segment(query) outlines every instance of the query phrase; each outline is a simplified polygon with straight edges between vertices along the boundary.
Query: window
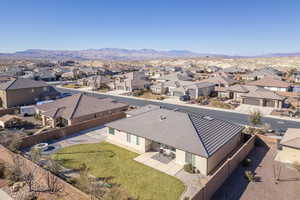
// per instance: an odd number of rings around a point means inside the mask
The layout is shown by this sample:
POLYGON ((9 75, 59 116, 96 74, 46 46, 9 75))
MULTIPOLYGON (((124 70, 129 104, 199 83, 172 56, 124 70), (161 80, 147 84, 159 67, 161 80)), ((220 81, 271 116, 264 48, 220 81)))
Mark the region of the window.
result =
POLYGON ((139 138, 140 137, 136 136, 136 145, 139 145, 139 138))
POLYGON ((185 162, 188 164, 193 164, 191 165, 195 166, 195 155, 191 153, 187 152, 185 152, 185 162))
POLYGON ((115 135, 115 129, 109 127, 109 134, 114 135, 115 135))
POLYGON ((48 87, 43 87, 43 91, 48 91, 48 87))
POLYGON ((131 143, 131 135, 129 134, 127 134, 127 142, 130 143, 131 143))

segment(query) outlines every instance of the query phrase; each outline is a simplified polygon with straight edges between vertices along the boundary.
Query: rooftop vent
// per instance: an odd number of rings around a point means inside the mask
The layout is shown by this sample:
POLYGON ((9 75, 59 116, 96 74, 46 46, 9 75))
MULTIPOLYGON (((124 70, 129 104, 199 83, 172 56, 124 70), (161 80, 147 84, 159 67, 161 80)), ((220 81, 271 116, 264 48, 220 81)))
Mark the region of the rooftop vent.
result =
POLYGON ((163 115, 161 115, 160 118, 160 120, 165 120, 167 117, 163 115))
POLYGON ((209 116, 205 116, 202 118, 210 121, 214 119, 215 118, 213 118, 209 116))

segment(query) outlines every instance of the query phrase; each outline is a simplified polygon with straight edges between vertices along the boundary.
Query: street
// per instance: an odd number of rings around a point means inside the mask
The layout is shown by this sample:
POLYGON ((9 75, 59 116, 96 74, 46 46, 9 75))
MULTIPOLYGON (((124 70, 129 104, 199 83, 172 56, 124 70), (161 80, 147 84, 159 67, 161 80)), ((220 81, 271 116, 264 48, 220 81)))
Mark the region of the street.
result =
MULTIPOLYGON (((133 106, 143 106, 149 104, 158 105, 163 108, 170 109, 176 109, 180 111, 199 113, 203 115, 208 115, 214 118, 232 122, 243 125, 249 125, 248 115, 246 114, 234 113, 216 110, 202 108, 198 108, 186 106, 170 104, 161 102, 155 102, 144 100, 128 98, 125 95, 124 97, 101 94, 90 92, 75 91, 70 89, 57 88, 58 91, 72 93, 74 94, 79 92, 95 96, 99 98, 111 98, 117 101, 126 103, 133 106)), ((284 120, 273 118, 267 117, 263 117, 262 123, 266 123, 270 124, 273 130, 280 133, 285 132, 287 128, 300 128, 300 122, 289 120, 284 120)))

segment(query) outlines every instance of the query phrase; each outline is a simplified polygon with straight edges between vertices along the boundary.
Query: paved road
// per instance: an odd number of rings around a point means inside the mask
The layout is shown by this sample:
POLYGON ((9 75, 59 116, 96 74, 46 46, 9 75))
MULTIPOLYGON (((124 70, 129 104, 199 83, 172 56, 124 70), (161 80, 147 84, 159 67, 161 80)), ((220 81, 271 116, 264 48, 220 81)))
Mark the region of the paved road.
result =
MULTIPOLYGON (((180 105, 158 102, 154 102, 145 100, 129 98, 125 97, 113 96, 109 95, 92 93, 88 93, 80 91, 76 91, 68 89, 57 88, 59 91, 73 93, 73 94, 81 92, 81 93, 85 93, 88 95, 92 95, 100 98, 104 98, 106 97, 114 99, 120 102, 124 102, 134 106, 143 106, 149 104, 159 105, 164 108, 171 109, 178 109, 184 111, 191 112, 200 113, 204 115, 208 115, 215 118, 224 120, 229 121, 243 125, 249 125, 248 116, 247 114, 236 113, 202 108, 198 108, 180 105)), ((300 128, 300 122, 289 120, 284 120, 266 117, 265 116, 262 120, 263 123, 267 123, 271 125, 272 129, 273 129, 277 132, 285 132, 287 128, 300 128)))

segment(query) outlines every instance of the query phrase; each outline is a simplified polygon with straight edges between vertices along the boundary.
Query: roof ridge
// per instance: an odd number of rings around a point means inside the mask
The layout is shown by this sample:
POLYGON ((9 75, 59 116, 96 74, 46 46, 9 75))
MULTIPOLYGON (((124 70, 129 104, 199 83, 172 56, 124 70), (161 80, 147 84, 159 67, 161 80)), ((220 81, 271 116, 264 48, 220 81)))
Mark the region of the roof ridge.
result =
POLYGON ((15 78, 6 88, 5 90, 9 89, 9 87, 10 87, 15 83, 18 78, 15 78))
POLYGON ((74 115, 76 110, 77 110, 80 100, 81 101, 83 94, 80 93, 78 101, 77 101, 75 106, 74 107, 74 108, 70 117, 70 119, 72 119, 74 115))
POLYGON ((199 133, 198 132, 197 128, 195 126, 194 122, 191 118, 191 115, 196 115, 191 113, 186 113, 188 116, 190 120, 192 125, 193 125, 194 130, 195 130, 200 141, 205 151, 207 158, 209 155, 207 148, 206 148, 202 139, 199 133))

